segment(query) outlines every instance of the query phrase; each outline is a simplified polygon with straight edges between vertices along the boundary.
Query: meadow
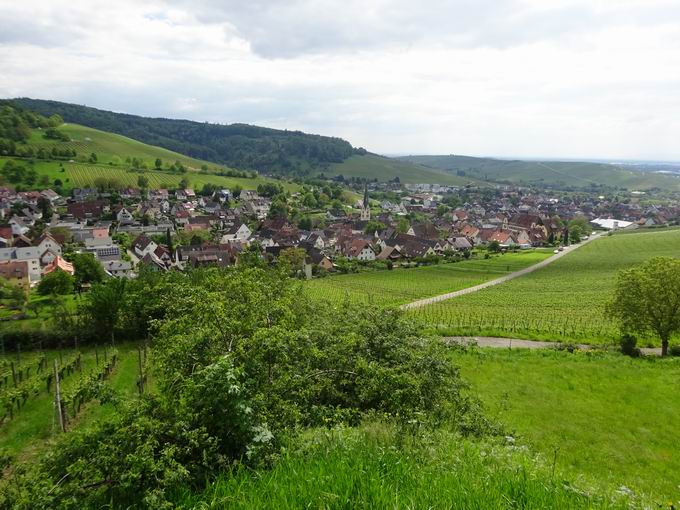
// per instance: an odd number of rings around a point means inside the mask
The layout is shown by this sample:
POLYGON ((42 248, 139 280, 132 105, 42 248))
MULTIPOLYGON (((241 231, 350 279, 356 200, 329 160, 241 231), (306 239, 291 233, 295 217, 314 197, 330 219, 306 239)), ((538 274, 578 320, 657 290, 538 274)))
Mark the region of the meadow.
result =
POLYGON ((489 416, 499 421, 514 438, 517 445, 527 445, 550 462, 556 459, 556 467, 571 479, 585 485, 594 480, 604 488, 615 489, 625 485, 637 494, 646 494, 659 502, 680 501, 680 448, 677 441, 677 424, 680 420, 680 359, 641 358, 633 359, 622 355, 579 351, 531 350, 472 349, 468 351, 456 351, 453 357, 463 376, 471 385, 471 393, 481 399, 489 416))
POLYGON ((397 306, 419 299, 454 291, 473 286, 534 264, 550 256, 551 252, 538 250, 492 256, 488 259, 474 258, 453 263, 441 263, 436 265, 411 268, 398 268, 391 270, 372 271, 343 275, 335 275, 313 280, 305 283, 308 294, 313 300, 325 300, 336 303, 347 299, 351 302, 370 303, 385 306, 397 306))
POLYGON ((632 498, 568 483, 546 463, 527 452, 499 441, 470 439, 442 430, 409 434, 382 423, 369 423, 354 429, 313 430, 306 433, 304 440, 286 449, 271 470, 254 471, 244 468, 219 478, 202 493, 194 494, 188 492, 177 494, 174 499, 181 508, 295 509, 302 508, 338 509, 342 508, 441 509, 525 509, 552 508, 568 509, 631 508, 632 498))
MULTIPOLYGON (((593 343, 615 343, 619 334, 617 327, 605 314, 605 305, 612 297, 618 272, 655 256, 677 256, 680 250, 680 230, 665 230, 649 232, 607 236, 594 241, 544 268, 506 283, 463 296, 426 306, 411 312, 435 330, 445 334, 499 336, 593 343)), ((654 346, 658 342, 653 338, 640 339, 644 345, 654 346)))

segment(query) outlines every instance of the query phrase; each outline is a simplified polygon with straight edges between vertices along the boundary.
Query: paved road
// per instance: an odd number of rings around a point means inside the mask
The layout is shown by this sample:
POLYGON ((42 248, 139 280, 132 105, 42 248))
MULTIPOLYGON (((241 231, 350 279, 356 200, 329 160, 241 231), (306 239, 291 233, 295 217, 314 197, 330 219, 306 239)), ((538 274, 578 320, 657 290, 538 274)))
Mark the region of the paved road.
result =
POLYGON ((530 273, 548 265, 584 245, 600 237, 601 234, 593 234, 590 238, 577 244, 566 247, 563 251, 553 255, 539 263, 478 285, 449 293, 419 300, 401 306, 401 310, 406 310, 418 308, 434 303, 446 300, 474 292, 509 281, 513 279, 530 273))
MULTIPOLYGON (((455 343, 462 345, 469 346, 475 345, 480 347, 499 348, 514 349, 512 348, 527 349, 538 349, 553 348, 559 346, 559 342, 538 341, 519 339, 492 337, 481 337, 443 337, 444 342, 455 343)), ((661 356, 661 348, 641 348, 643 355, 654 355, 661 356)), ((596 348, 597 346, 585 344, 575 344, 579 349, 586 350, 596 348)))

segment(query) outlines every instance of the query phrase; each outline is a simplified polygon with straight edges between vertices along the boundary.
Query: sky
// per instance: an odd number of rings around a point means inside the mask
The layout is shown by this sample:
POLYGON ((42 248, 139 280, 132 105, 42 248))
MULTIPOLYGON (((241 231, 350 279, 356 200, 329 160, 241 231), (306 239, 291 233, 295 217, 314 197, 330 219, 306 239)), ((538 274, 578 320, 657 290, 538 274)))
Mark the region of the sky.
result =
POLYGON ((223 123, 242 122, 342 137, 373 152, 388 154, 455 154, 526 157, 680 160, 680 0, 341 0, 104 0, 0 0, 0 97, 28 97, 66 101, 125 113, 223 123))

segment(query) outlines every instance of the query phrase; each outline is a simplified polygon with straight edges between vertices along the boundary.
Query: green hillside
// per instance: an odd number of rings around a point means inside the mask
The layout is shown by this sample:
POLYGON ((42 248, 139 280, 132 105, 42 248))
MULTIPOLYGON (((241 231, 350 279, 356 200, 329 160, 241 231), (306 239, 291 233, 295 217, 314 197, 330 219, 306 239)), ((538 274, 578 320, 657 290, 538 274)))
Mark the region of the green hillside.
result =
POLYGON ((327 168, 329 164, 342 162, 356 152, 350 143, 339 138, 304 133, 300 131, 280 130, 245 124, 215 124, 178 119, 151 118, 102 110, 85 106, 54 101, 21 98, 1 101, 0 106, 4 103, 16 108, 27 110, 48 116, 59 114, 66 122, 79 124, 129 137, 151 145, 162 147, 193 157, 214 162, 243 170, 254 170, 270 174, 303 176, 312 173, 312 169, 327 168))
POLYGON ((680 177, 655 173, 645 172, 610 164, 585 162, 533 161, 509 160, 452 155, 428 155, 424 156, 408 156, 397 159, 404 162, 408 162, 451 173, 458 174, 464 173, 468 177, 489 181, 539 185, 564 188, 588 188, 602 186, 644 190, 657 187, 672 190, 680 190, 680 177))
MULTIPOLYGON (((33 129, 26 143, 21 148, 32 148, 36 154, 41 148, 49 152, 53 148, 62 149, 66 148, 75 150, 77 155, 73 158, 49 159, 0 157, 0 169, 8 159, 15 159, 19 164, 36 171, 37 179, 31 183, 11 183, 26 189, 44 189, 47 185, 55 187, 55 181, 61 181, 60 187, 67 191, 75 187, 90 187, 95 185, 95 180, 103 178, 116 185, 136 187, 140 174, 147 178, 151 189, 178 187, 183 178, 189 181, 189 186, 199 189, 207 183, 228 188, 238 185, 245 189, 256 189, 258 185, 272 181, 253 172, 242 172, 180 154, 163 148, 150 145, 119 135, 75 124, 66 123, 57 128, 71 139, 67 142, 45 138, 43 130, 33 129), (172 168, 177 162, 187 170, 181 173, 172 168), (96 154, 98 160, 92 163, 89 159, 92 153, 96 154), (156 159, 161 159, 161 169, 155 167, 156 159)), ((297 190, 297 185, 278 180, 287 190, 297 190)))
POLYGON ((41 147, 50 148, 54 146, 74 148, 78 154, 77 160, 86 160, 92 152, 97 154, 99 163, 108 164, 112 163, 118 165, 124 163, 127 157, 140 159, 147 163, 148 167, 153 169, 155 160, 159 158, 166 164, 171 164, 178 161, 190 169, 199 170, 203 164, 217 169, 220 165, 189 157, 182 154, 159 147, 146 144, 124 136, 76 124, 65 123, 57 129, 71 137, 71 142, 64 142, 44 138, 42 130, 34 129, 27 144, 37 149, 41 147))
POLYGON ((478 183, 477 179, 462 177, 436 169, 405 161, 372 154, 354 155, 341 163, 332 165, 328 170, 323 170, 326 175, 333 176, 341 174, 345 177, 363 177, 374 178, 380 181, 388 181, 398 177, 401 183, 424 183, 461 186, 472 183, 478 183))
MULTIPOLYGON (((412 312, 436 328, 441 328, 445 333, 513 337, 615 344, 620 334, 617 326, 605 313, 605 305, 612 297, 618 272, 641 263, 655 256, 667 256, 676 257, 680 248, 680 230, 661 230, 648 232, 608 236, 595 240, 551 264, 532 273, 502 284, 473 293, 426 306, 412 312)), ((640 338, 642 345, 658 345, 658 338, 640 338)))

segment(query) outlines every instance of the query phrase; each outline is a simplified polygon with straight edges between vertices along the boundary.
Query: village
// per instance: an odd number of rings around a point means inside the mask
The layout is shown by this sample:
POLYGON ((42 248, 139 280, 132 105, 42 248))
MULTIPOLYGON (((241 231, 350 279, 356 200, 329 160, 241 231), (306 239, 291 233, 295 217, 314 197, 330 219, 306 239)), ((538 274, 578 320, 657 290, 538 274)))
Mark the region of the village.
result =
POLYGON ((0 187, 0 277, 28 292, 53 271, 76 272, 70 260, 73 254, 91 254, 108 276, 132 278, 143 265, 158 271, 181 270, 191 267, 235 265, 245 251, 273 264, 288 249, 304 250, 302 274, 308 278, 367 267, 381 269, 470 257, 476 250, 499 251, 556 246, 580 241, 595 227, 607 229, 664 226, 677 222, 680 207, 668 205, 643 205, 642 192, 612 199, 595 193, 561 194, 510 186, 460 188, 425 184, 404 186, 394 183, 363 183, 363 194, 344 192, 344 203, 336 185, 332 192, 327 186, 304 186, 302 191, 290 193, 277 186, 262 186, 257 190, 204 189, 199 193, 192 189, 125 189, 114 192, 91 188, 74 190, 66 197, 52 190, 16 192, 0 187))

